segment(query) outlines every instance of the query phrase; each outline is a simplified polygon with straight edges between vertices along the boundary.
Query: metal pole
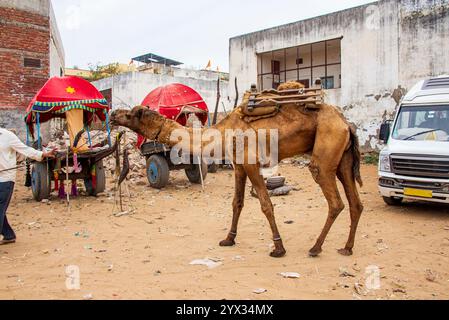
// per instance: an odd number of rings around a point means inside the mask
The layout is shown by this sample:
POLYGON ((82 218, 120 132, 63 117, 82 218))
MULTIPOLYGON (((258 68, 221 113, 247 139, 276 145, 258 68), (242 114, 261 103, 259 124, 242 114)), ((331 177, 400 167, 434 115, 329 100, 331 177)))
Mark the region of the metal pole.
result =
POLYGON ((205 189, 203 174, 202 165, 202 160, 200 156, 198 156, 199 168, 201 181, 202 187, 203 192, 205 189))

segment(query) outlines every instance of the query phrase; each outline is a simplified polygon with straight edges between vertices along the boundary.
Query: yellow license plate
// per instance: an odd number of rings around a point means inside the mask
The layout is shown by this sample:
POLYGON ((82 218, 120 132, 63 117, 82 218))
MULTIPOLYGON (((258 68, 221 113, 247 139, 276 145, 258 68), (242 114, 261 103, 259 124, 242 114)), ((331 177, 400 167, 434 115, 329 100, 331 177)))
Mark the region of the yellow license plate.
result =
POLYGON ((428 198, 433 198, 433 192, 428 190, 421 190, 417 189, 405 188, 404 191, 404 195, 409 196, 419 197, 428 198))

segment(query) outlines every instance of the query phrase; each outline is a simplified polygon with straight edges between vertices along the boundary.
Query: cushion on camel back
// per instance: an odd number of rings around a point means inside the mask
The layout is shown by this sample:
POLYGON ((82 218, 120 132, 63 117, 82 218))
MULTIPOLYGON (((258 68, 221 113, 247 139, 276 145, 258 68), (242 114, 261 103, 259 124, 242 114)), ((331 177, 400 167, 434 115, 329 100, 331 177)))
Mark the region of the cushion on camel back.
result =
POLYGON ((279 110, 279 106, 274 99, 279 96, 266 92, 259 94, 252 92, 248 91, 244 94, 242 103, 240 107, 241 112, 246 116, 250 117, 273 116, 277 114, 279 110), (257 99, 261 99, 256 102, 251 99, 257 99))
POLYGON ((252 86, 251 91, 247 91, 244 95, 242 103, 239 109, 243 119, 247 122, 251 122, 267 118, 274 117, 279 111, 282 106, 287 105, 294 105, 299 107, 306 111, 318 111, 320 108, 323 101, 323 93, 320 80, 315 87, 306 89, 302 84, 294 81, 290 81, 280 85, 278 90, 270 89, 258 93, 255 85, 252 86))

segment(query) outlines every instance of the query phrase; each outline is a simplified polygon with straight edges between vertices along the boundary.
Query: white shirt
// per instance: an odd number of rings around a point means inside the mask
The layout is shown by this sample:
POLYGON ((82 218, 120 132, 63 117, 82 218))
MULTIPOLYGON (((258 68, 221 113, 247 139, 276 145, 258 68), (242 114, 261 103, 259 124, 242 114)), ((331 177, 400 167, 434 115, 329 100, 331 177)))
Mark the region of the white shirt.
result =
POLYGON ((17 152, 25 156, 25 157, 33 159, 37 161, 43 161, 43 153, 25 145, 20 140, 16 135, 6 129, 0 128, 0 182, 15 182, 16 174, 16 170, 5 171, 3 172, 1 171, 13 168, 17 166, 17 152))

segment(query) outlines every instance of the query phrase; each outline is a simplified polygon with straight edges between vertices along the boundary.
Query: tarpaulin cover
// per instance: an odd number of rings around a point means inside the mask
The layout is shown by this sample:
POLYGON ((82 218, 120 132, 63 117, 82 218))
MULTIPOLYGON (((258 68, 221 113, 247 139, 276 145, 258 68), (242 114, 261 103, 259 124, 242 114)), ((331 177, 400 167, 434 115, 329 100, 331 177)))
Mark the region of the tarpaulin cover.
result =
MULTIPOLYGON (((173 120, 184 126, 186 125, 188 113, 194 113, 204 125, 207 123, 209 111, 207 105, 201 95, 193 89, 185 85, 177 83, 159 87, 154 90, 143 100, 142 105, 148 107, 152 110, 157 112, 169 119, 173 120)), ((140 147, 144 142, 146 138, 139 136, 137 146, 140 147)))
MULTIPOLYGON (((64 77, 54 77, 48 80, 45 84, 32 100, 27 110, 27 115, 25 121, 31 130, 36 120, 36 113, 39 113, 39 119, 41 123, 45 122, 56 117, 65 118, 65 112, 75 109, 80 109, 92 114, 96 114, 101 121, 105 121, 106 117, 105 112, 109 111, 108 103, 97 89, 89 82, 81 78, 73 76, 68 76, 64 77)), ((89 116, 87 120, 89 123, 93 120, 93 116, 89 116)))

